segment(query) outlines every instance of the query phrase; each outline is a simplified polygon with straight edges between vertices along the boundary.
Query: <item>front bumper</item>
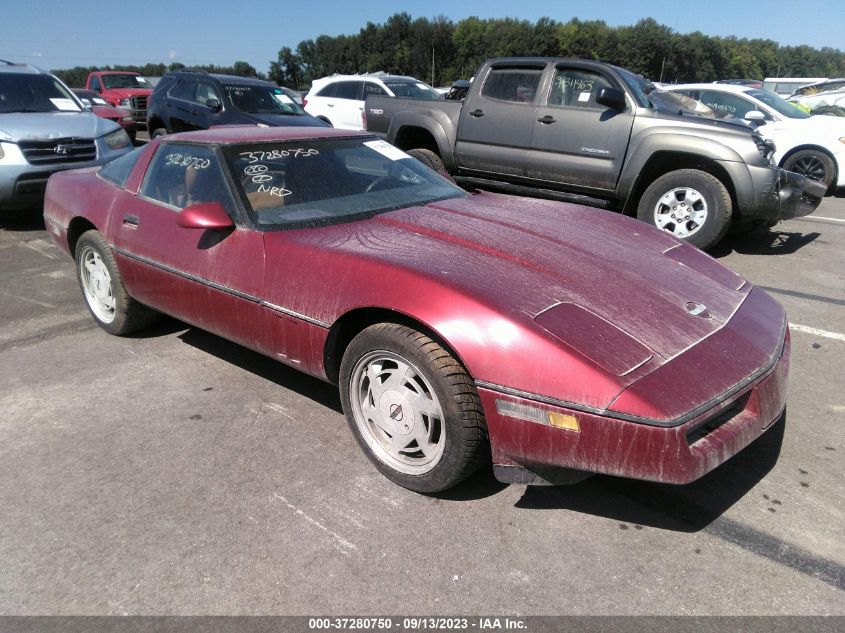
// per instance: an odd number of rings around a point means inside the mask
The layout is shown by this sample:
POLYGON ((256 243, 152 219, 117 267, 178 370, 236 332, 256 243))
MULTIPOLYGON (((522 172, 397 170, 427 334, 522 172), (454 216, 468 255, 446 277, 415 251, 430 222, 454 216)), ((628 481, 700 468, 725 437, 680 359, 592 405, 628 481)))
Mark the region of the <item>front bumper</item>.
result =
POLYGON ((788 330, 773 365, 743 388, 692 418, 673 426, 655 425, 569 409, 479 386, 479 392, 487 419, 496 478, 509 483, 571 483, 578 480, 578 472, 599 473, 664 483, 685 484, 700 478, 739 452, 770 428, 780 419, 785 409, 790 350, 788 330), (503 415, 499 410, 518 409, 519 405, 558 414, 557 419, 577 420, 577 424, 569 423, 569 428, 503 415))
POLYGON ((3 142, 4 157, 0 161, 0 206, 5 209, 24 209, 42 203, 48 179, 54 173, 70 169, 78 169, 102 165, 131 150, 133 145, 114 150, 108 147, 101 137, 95 140, 96 148, 96 159, 89 161, 35 165, 29 163, 16 144, 3 142))
POLYGON ((746 192, 744 197, 737 191, 739 206, 739 222, 763 222, 773 225, 777 222, 811 214, 820 204, 826 192, 826 188, 821 184, 796 173, 777 168, 769 167, 751 166, 749 169, 751 192, 746 192))

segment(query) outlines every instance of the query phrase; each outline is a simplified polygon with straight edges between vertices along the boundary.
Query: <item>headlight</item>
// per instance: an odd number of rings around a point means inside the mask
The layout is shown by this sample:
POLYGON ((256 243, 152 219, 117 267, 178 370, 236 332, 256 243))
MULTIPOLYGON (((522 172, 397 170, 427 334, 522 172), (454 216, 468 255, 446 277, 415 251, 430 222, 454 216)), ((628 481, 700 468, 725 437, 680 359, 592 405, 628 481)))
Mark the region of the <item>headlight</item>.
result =
POLYGON ((119 104, 121 105, 119 106, 130 107, 131 105, 131 99, 129 98, 125 98, 120 100, 119 104))
POLYGON ((129 135, 121 128, 106 135, 104 139, 107 145, 112 149, 118 149, 127 146, 131 143, 129 135))

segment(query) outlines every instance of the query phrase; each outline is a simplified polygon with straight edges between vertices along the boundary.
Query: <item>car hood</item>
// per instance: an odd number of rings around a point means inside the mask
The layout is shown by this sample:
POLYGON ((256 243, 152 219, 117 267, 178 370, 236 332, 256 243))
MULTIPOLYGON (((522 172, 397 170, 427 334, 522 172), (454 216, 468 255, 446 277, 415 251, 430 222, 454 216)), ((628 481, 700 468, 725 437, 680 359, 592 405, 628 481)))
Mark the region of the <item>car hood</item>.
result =
POLYGON ((292 114, 288 115, 282 114, 239 113, 240 116, 247 120, 243 122, 252 122, 273 127, 283 127, 287 126, 294 127, 327 127, 324 122, 308 114, 292 114))
POLYGON ((64 112, 57 111, 42 113, 18 113, 0 114, 0 140, 15 142, 22 140, 46 140, 71 137, 88 138, 96 138, 104 135, 120 127, 116 123, 97 116, 91 112, 64 112))
POLYGON ((604 211, 563 203, 485 193, 382 214, 368 221, 344 225, 335 234, 339 240, 331 248, 389 262, 393 266, 410 269, 458 289, 511 318, 532 322, 612 373, 620 376, 653 357, 654 369, 721 328, 732 317, 750 291, 752 285, 699 250, 638 221, 604 211), (619 352, 618 345, 630 347, 630 354, 619 352))

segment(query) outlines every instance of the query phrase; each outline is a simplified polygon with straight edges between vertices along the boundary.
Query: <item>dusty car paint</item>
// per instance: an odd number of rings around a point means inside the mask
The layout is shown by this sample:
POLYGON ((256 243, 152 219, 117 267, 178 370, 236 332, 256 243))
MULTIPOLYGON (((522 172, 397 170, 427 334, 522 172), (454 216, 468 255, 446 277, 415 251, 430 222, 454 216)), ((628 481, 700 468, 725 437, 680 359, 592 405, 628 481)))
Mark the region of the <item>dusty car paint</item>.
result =
MULTIPOLYGON (((697 249, 636 221, 570 204, 484 193, 383 213, 364 220, 282 231, 257 231, 242 210, 228 231, 204 231, 179 227, 177 211, 137 196, 144 172, 160 141, 156 138, 144 151, 122 191, 88 170, 51 178, 44 214, 53 238, 68 254, 83 227, 97 227, 113 247, 128 291, 141 302, 263 353, 319 378, 335 381, 345 330, 374 313, 377 320, 409 320, 445 343, 475 380, 484 407, 497 476, 506 481, 556 481, 554 475, 531 476, 536 469, 560 467, 675 483, 691 482, 732 456, 772 425, 784 411, 789 354, 784 311, 772 298, 697 249), (556 414, 547 425, 499 413, 498 400, 556 414), (709 424, 702 437, 689 438, 709 424)), ((258 140, 347 137, 355 133, 327 130, 225 128, 167 138, 217 144, 258 140)))

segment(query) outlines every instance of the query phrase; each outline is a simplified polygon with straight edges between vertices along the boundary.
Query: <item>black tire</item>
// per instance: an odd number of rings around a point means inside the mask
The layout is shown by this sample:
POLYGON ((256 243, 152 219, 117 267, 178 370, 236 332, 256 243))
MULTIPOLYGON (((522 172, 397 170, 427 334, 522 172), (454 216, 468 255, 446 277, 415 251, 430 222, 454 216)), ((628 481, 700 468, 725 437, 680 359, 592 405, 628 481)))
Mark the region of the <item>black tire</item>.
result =
POLYGON ((801 174, 811 180, 823 183, 829 191, 836 175, 836 168, 833 159, 827 154, 819 150, 808 149, 796 152, 787 157, 782 164, 783 169, 801 174))
POLYGON ((124 335, 149 325, 160 317, 158 313, 134 300, 128 293, 122 281, 112 249, 97 230, 89 230, 80 237, 76 245, 75 256, 77 278, 88 310, 101 328, 114 335, 124 335), (111 303, 111 308, 107 307, 105 303, 111 303))
POLYGON ((712 248, 724 237, 730 226, 733 211, 731 197, 721 181, 709 173, 694 169, 682 169, 667 173, 657 179, 645 190, 638 203, 637 215, 639 219, 680 238, 702 249, 712 248), (678 205, 668 205, 664 202, 673 191, 672 201, 677 201, 678 205), (701 222, 695 223, 694 218, 698 212, 704 215, 701 222), (677 212, 679 217, 676 223, 670 216, 677 212), (688 201, 694 201, 687 207, 688 201))
POLYGON ((153 139, 157 137, 166 135, 168 131, 164 128, 155 128, 150 135, 150 138, 153 139))
POLYGON ((431 169, 440 172, 446 172, 444 164, 440 156, 433 151, 419 148, 406 151, 408 155, 416 159, 431 169))
POLYGON ((420 493, 435 493, 454 486, 477 470, 489 457, 489 443, 483 410, 473 380, 451 354, 426 335, 405 326, 392 323, 381 323, 366 328, 353 339, 344 354, 340 369, 340 394, 347 421, 361 448, 380 472, 398 485, 420 493), (370 387, 370 377, 381 359, 389 363, 394 357, 399 365, 404 361, 413 372, 396 371, 399 386, 389 386, 391 376, 383 368, 375 380, 382 390, 379 402, 373 406, 375 390, 370 387), (413 402, 421 400, 437 403, 440 417, 418 413, 413 402), (429 452, 438 456, 432 460, 422 449, 415 454, 414 447, 419 445, 413 437, 421 431, 429 441, 429 452), (375 416, 397 428, 391 436, 370 417, 375 416), (404 454, 384 445, 394 440, 405 446, 404 454), (379 411, 390 412, 388 421, 379 411))

